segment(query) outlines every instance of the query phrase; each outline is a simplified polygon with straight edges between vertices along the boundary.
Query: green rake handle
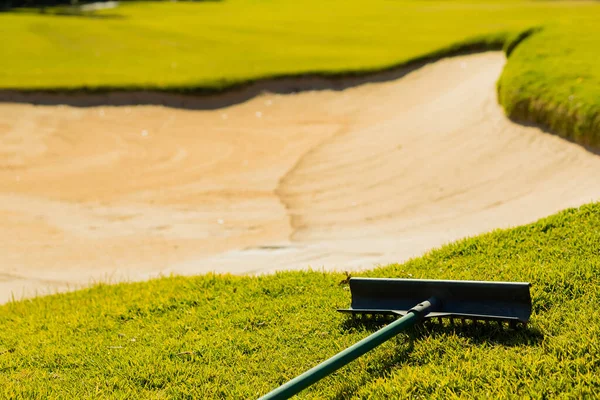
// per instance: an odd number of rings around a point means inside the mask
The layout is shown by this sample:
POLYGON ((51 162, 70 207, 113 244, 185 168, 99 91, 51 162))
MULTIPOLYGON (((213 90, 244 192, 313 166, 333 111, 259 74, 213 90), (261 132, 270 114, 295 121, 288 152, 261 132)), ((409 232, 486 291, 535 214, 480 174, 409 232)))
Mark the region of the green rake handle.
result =
POLYGON ((430 299, 415 306, 403 317, 393 322, 362 340, 302 374, 276 389, 263 396, 258 400, 279 400, 288 399, 304 389, 325 377, 405 330, 413 325, 433 310, 437 302, 435 298, 430 299))

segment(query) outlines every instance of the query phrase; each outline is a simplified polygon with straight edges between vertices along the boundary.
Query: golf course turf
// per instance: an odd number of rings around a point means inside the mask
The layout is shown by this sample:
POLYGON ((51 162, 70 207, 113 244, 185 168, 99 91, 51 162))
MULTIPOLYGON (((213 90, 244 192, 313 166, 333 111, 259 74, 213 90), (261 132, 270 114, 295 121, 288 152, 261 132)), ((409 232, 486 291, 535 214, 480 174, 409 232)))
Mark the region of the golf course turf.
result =
MULTIPOLYGON (((0 307, 0 398, 255 398, 366 336, 374 326, 352 321, 334 310, 349 305, 350 295, 342 273, 310 272, 285 272, 256 277, 205 275, 191 278, 171 277, 140 283, 96 286, 91 289, 11 303, 0 307)), ((582 398, 594 396, 600 382, 600 316, 594 308, 600 300, 600 203, 568 210, 526 226, 497 231, 450 244, 404 264, 379 268, 360 275, 382 277, 531 281, 534 313, 528 327, 515 330, 493 324, 434 324, 403 334, 302 393, 307 398, 420 398, 481 397, 582 398)))
POLYGON ((562 136, 584 145, 598 148, 600 144, 600 23, 600 15, 597 10, 593 19, 566 19, 534 34, 519 45, 511 55, 498 84, 499 101, 504 107, 508 115, 518 120, 527 121, 543 125, 562 136))
POLYGON ((382 70, 424 58, 454 53, 462 49, 498 49, 532 28, 541 28, 513 54, 499 83, 499 100, 510 116, 516 119, 540 123, 583 145, 599 145, 600 135, 600 70, 597 66, 600 7, 593 1, 521 1, 513 0, 464 2, 460 1, 429 1, 425 2, 373 0, 366 9, 362 1, 270 1, 228 0, 220 2, 183 3, 157 2, 125 3, 114 9, 103 10, 82 17, 46 15, 20 11, 0 13, 0 35, 19 39, 4 41, 0 51, 3 66, 0 72, 0 89, 68 91, 144 90, 206 93, 225 89, 258 79, 314 73, 334 75, 382 70))
MULTIPOLYGON (((142 90, 204 94, 229 89, 249 81, 307 74, 340 75, 377 71, 463 50, 505 48, 510 56, 497 86, 498 100, 512 119, 536 123, 584 146, 600 147, 600 5, 594 2, 532 1, 371 1, 291 1, 228 0, 220 2, 186 3, 155 2, 126 4, 85 17, 51 16, 22 11, 0 13, 0 34, 16 40, 5 40, 0 48, 0 92, 93 92, 142 90)), ((256 398, 368 335, 382 320, 352 320, 334 310, 349 305, 350 297, 345 274, 321 271, 296 271, 260 276, 206 275, 191 277, 166 277, 145 282, 98 286, 79 291, 0 304, 0 398, 52 399, 73 398, 256 398)), ((520 281, 532 282, 533 314, 529 325, 515 330, 493 324, 430 323, 403 334, 301 393, 302 398, 588 398, 597 396, 600 385, 600 260, 600 202, 564 211, 529 225, 496 231, 449 244, 403 264, 388 265, 356 275, 378 277, 520 281)))

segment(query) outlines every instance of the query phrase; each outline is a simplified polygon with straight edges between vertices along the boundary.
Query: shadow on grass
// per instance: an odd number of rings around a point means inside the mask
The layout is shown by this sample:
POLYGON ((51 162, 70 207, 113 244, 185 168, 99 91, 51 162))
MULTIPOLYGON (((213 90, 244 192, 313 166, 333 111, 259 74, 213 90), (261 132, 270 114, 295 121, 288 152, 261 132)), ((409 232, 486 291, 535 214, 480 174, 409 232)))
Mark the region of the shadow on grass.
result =
POLYGON ((63 5, 49 6, 49 7, 41 5, 35 6, 33 5, 24 7, 10 8, 4 8, 0 7, 0 13, 3 13, 17 15, 32 15, 54 17, 70 17, 94 19, 125 19, 125 16, 117 13, 96 13, 100 10, 116 8, 117 2, 98 2, 79 5, 63 5), (114 6, 103 6, 109 4, 114 4, 114 6), (100 4, 101 6, 95 7, 96 4, 100 4))
MULTIPOLYGON (((504 346, 536 346, 540 344, 544 336, 538 329, 521 324, 512 327, 505 323, 492 322, 472 321, 457 319, 452 322, 448 320, 427 319, 406 332, 408 340, 396 344, 397 348, 392 357, 384 360, 368 370, 368 374, 365 379, 357 385, 348 386, 341 389, 333 398, 338 399, 345 399, 351 397, 366 381, 384 376, 393 368, 413 362, 410 358, 415 342, 427 337, 452 336, 466 337, 475 345, 490 343, 498 344, 504 346)), ((371 333, 377 331, 396 319, 392 316, 354 316, 346 319, 342 324, 341 328, 346 331, 364 327, 371 333)))
MULTIPOLYGON (((417 340, 427 336, 442 336, 455 335, 469 338, 473 344, 492 343, 505 346, 538 345, 543 339, 543 334, 536 328, 521 324, 513 325, 491 321, 474 321, 461 319, 445 320, 436 319, 426 319, 406 332, 411 340, 417 340)), ((377 331, 396 319, 392 316, 354 316, 346 319, 342 324, 342 330, 352 330, 362 327, 371 332, 377 331)))
POLYGON ((84 18, 91 19, 104 19, 108 20, 127 19, 124 15, 112 13, 108 13, 98 14, 94 12, 82 12, 63 10, 58 11, 46 12, 31 10, 17 12, 17 14, 30 14, 47 16, 66 17, 84 18))
POLYGON ((595 147, 589 144, 581 143, 574 138, 571 133, 566 135, 551 127, 546 123, 543 120, 533 121, 528 120, 527 117, 507 116, 511 122, 522 126, 540 129, 539 130, 543 133, 554 136, 557 136, 566 141, 581 147, 590 153, 595 155, 600 156, 600 147, 595 147))
POLYGON ((374 366, 367 367, 365 379, 363 379, 357 384, 346 386, 339 390, 332 398, 340 400, 350 398, 364 385, 370 380, 379 378, 387 375, 392 368, 401 366, 407 363, 414 348, 414 340, 409 340, 397 345, 396 350, 391 358, 387 358, 384 362, 378 363, 374 366))
POLYGON ((473 42, 449 47, 429 55, 417 58, 411 61, 377 70, 352 71, 340 73, 327 73, 317 72, 294 75, 284 75, 254 79, 242 82, 221 82, 212 87, 194 86, 163 88, 139 87, 102 87, 70 89, 26 90, 0 90, 0 102, 25 103, 39 105, 67 105, 77 107, 114 106, 153 105, 192 110, 213 110, 245 102, 264 93, 287 94, 309 91, 318 91, 327 90, 340 91, 369 83, 378 83, 396 80, 430 63, 445 57, 466 55, 501 49, 502 42, 487 43, 473 42))
MULTIPOLYGON (((121 2, 112 0, 104 1, 83 2, 76 4, 62 0, 46 1, 33 0, 27 1, 15 0, 17 1, 5 0, 0 0, 0 13, 30 14, 50 16, 68 16, 105 19, 116 18, 126 18, 118 14, 96 14, 95 12, 101 10, 116 8, 121 2)), ((224 0, 170 0, 174 2, 180 1, 194 3, 216 3, 226 1, 224 0)), ((148 0, 129 0, 125 3, 142 3, 148 0)))

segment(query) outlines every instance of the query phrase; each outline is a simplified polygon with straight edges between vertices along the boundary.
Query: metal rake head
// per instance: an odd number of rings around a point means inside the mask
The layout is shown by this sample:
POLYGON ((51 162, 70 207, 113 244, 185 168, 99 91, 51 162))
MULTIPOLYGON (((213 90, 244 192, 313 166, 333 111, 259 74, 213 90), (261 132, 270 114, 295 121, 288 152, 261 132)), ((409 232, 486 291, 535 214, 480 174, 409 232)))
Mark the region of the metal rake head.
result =
POLYGON ((470 320, 498 321, 513 324, 518 322, 528 323, 531 312, 530 284, 525 282, 455 281, 447 280, 394 279, 370 278, 351 278, 349 281, 352 298, 351 308, 338 310, 352 314, 399 315, 405 315, 417 304, 431 298, 437 299, 434 311, 428 313, 424 318, 454 318, 470 320))

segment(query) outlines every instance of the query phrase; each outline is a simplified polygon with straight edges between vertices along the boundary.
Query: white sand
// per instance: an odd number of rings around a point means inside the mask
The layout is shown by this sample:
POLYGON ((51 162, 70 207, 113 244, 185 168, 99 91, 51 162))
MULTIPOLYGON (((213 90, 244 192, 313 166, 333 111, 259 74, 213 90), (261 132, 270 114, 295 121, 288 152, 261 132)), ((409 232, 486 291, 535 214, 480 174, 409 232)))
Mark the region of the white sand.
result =
POLYGON ((497 52, 446 59, 426 66, 392 82, 366 84, 341 91, 317 91, 286 95, 262 95, 238 105, 210 111, 193 111, 155 106, 97 107, 40 106, 0 103, 0 303, 15 298, 76 288, 98 281, 138 280, 163 274, 196 274, 208 272, 257 273, 299 268, 351 270, 407 260, 444 243, 497 228, 523 224, 572 206, 600 199, 600 157, 555 136, 510 122, 497 104, 494 85, 506 60, 497 52))

